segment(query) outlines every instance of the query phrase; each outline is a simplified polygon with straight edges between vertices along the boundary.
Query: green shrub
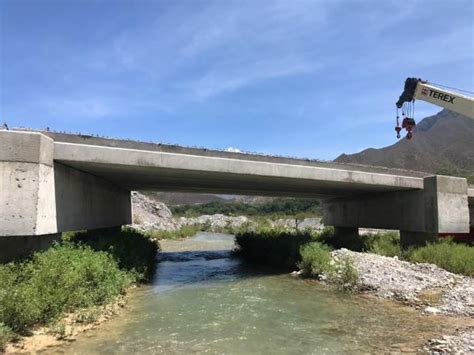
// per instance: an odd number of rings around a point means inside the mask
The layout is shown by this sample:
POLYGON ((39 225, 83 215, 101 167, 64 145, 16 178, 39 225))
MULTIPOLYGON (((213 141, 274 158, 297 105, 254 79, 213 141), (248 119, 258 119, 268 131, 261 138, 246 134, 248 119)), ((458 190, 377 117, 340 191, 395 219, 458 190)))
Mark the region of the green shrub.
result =
POLYGON ((357 289, 358 281, 358 272, 355 266, 353 260, 349 256, 345 256, 336 261, 334 271, 328 275, 328 278, 331 283, 341 290, 346 291, 354 291, 357 289))
POLYGON ((11 329, 9 327, 2 323, 0 323, 0 354, 5 347, 8 342, 14 339, 15 336, 11 329))
POLYGON ((460 243, 456 243, 448 239, 449 240, 444 240, 411 250, 408 254, 408 259, 413 262, 431 263, 451 272, 470 276, 474 276, 474 247, 460 243))
POLYGON ((362 237, 363 243, 363 251, 365 251, 380 255, 391 257, 396 256, 400 256, 401 252, 400 245, 400 238, 399 233, 395 232, 386 232, 382 233, 370 234, 362 237))
POLYGON ((120 293, 136 279, 134 274, 120 270, 117 263, 110 254, 103 252, 97 252, 86 246, 76 246, 69 242, 62 245, 57 244, 47 251, 34 254, 32 259, 19 264, 0 265, 0 283, 2 287, 0 294, 0 321, 16 332, 23 333, 32 326, 38 324, 45 324, 65 313, 83 307, 89 307, 95 304, 104 304, 120 293))
POLYGON ((304 277, 310 277, 319 278, 321 274, 328 275, 333 273, 334 269, 332 262, 330 251, 329 247, 323 244, 316 242, 312 242, 304 245, 300 248, 301 260, 298 265, 302 272, 304 277))
POLYGON ((282 228, 269 228, 265 227, 255 231, 249 231, 237 233, 235 239, 237 247, 237 253, 249 261, 260 264, 267 265, 283 270, 294 270, 301 258, 300 247, 308 242, 312 241, 313 237, 311 233, 305 232, 296 233, 282 228))
POLYGON ((149 238, 148 234, 145 235, 130 228, 124 228, 121 230, 113 230, 109 229, 90 231, 63 233, 63 239, 77 245, 86 245, 96 251, 103 251, 109 253, 118 263, 120 269, 136 274, 135 278, 139 281, 145 281, 151 279, 155 270, 157 253, 159 249, 158 244, 149 238))
POLYGON ((358 273, 353 261, 349 256, 342 257, 338 260, 334 261, 331 256, 331 252, 329 247, 318 242, 312 242, 302 246, 300 250, 301 256, 301 261, 298 265, 300 268, 304 277, 308 277, 319 278, 323 277, 327 279, 330 284, 334 285, 341 290, 348 291, 352 291, 357 288, 358 280, 358 273))

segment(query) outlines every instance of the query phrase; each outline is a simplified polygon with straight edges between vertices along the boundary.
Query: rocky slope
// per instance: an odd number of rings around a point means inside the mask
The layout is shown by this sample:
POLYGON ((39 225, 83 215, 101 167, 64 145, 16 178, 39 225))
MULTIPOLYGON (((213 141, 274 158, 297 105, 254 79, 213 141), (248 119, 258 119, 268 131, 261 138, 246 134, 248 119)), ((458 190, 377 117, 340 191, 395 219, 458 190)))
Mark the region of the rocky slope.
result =
POLYGON ((143 230, 155 229, 158 230, 175 230, 179 228, 179 224, 172 216, 172 214, 168 207, 163 203, 149 198, 140 193, 133 191, 131 195, 132 197, 132 204, 133 226, 138 229, 143 230))
POLYGON ((355 163, 406 169, 435 173, 457 173, 463 175, 474 175, 474 121, 462 115, 443 109, 439 114, 425 118, 419 122, 414 131, 413 139, 409 140, 404 138, 392 145, 381 149, 368 149, 356 154, 343 154, 336 158, 335 162, 355 163))

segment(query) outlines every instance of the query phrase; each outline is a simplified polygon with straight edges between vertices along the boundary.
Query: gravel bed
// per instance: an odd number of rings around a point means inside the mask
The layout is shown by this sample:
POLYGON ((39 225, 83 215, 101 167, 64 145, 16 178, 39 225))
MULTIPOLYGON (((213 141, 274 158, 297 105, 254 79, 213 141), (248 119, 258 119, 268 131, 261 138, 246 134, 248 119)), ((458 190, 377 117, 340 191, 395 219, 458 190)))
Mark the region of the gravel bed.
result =
POLYGON ((341 249, 332 252, 333 258, 349 257, 353 260, 359 275, 359 288, 363 291, 367 291, 380 297, 397 300, 414 306, 428 313, 474 317, 474 278, 451 273, 432 264, 420 263, 413 263, 400 260, 396 257, 387 257, 374 254, 353 252, 346 249, 341 249))
POLYGON ((453 335, 445 335, 440 338, 436 339, 432 339, 427 342, 423 348, 424 351, 431 354, 474 354, 474 327, 470 327, 465 329, 459 330, 453 335))

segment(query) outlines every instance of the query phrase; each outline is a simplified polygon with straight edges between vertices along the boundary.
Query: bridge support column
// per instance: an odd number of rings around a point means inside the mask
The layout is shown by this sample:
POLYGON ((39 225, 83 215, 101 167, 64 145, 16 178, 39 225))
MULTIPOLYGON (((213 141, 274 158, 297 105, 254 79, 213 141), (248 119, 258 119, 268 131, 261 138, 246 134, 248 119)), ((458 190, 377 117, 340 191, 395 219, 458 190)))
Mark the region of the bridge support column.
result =
POLYGON ((54 161, 54 141, 47 136, 34 132, 22 132, 0 131, 0 240, 0 260, 4 255, 13 255, 15 250, 21 255, 28 251, 43 247, 51 241, 49 235, 55 235, 63 231, 93 229, 120 226, 131 222, 131 209, 130 192, 100 178, 72 168, 54 161))
POLYGON ((334 228, 334 232, 336 240, 340 241, 344 241, 344 244, 348 246, 352 246, 356 247, 360 245, 361 239, 359 233, 359 229, 355 227, 339 227, 335 226, 334 228))
POLYGON ((420 232, 400 231, 400 246, 405 249, 411 246, 422 246, 430 242, 436 241, 438 237, 438 233, 420 232))
POLYGON ((466 179, 443 176, 432 176, 424 179, 424 190, 373 193, 355 197, 329 200, 324 203, 324 218, 325 224, 340 227, 356 228, 361 227, 387 229, 397 229, 401 231, 402 245, 407 246, 413 244, 422 244, 435 238, 440 233, 469 233, 469 211, 466 179))
POLYGON ((469 198, 469 209, 470 223, 470 227, 472 231, 474 228, 474 198, 469 198))

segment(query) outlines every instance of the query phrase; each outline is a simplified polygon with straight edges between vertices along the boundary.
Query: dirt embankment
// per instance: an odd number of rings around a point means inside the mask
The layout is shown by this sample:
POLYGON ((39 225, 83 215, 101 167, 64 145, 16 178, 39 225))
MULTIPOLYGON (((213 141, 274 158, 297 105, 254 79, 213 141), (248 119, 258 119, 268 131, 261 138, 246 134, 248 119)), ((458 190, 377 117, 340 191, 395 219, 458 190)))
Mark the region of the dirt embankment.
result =
MULTIPOLYGON (((39 327, 32 331, 31 335, 20 338, 19 340, 8 344, 5 350, 5 354, 34 354, 73 340, 80 334, 100 326, 108 320, 124 311, 129 295, 117 297, 115 301, 107 305, 95 307, 87 310, 78 310, 77 312, 67 315, 55 324, 47 327, 39 327)), ((133 292, 133 287, 129 291, 133 292)))

